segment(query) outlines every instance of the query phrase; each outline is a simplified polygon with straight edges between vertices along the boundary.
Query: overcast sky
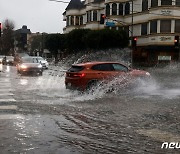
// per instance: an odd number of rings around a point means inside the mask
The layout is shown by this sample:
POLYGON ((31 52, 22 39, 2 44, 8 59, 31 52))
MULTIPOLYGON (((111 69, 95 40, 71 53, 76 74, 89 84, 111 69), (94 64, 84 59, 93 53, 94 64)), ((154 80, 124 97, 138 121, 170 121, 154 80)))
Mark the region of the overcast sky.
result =
MULTIPOLYGON (((58 33, 63 33, 63 28, 65 25, 65 21, 63 21, 63 17, 62 13, 64 12, 66 7, 68 4, 66 3, 54 2, 47 0, 0 0, 0 22, 2 22, 6 19, 8 19, 14 22, 15 24, 15 29, 20 29, 23 25, 27 25, 30 30, 34 33, 37 32, 58 33)), ((69 2, 71 0, 65 0, 69 2)))

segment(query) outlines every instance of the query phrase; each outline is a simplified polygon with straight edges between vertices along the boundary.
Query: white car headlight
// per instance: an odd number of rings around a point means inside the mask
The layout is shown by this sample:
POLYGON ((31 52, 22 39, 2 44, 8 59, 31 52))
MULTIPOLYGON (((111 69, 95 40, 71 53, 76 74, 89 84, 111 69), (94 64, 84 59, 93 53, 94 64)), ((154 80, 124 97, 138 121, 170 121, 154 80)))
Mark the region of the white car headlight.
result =
POLYGON ((42 68, 42 65, 40 64, 39 63, 38 68, 42 68))
POLYGON ((27 66, 23 64, 21 65, 20 66, 21 69, 26 69, 27 67, 27 66))
POLYGON ((150 73, 148 72, 145 73, 147 74, 145 75, 150 76, 150 73))

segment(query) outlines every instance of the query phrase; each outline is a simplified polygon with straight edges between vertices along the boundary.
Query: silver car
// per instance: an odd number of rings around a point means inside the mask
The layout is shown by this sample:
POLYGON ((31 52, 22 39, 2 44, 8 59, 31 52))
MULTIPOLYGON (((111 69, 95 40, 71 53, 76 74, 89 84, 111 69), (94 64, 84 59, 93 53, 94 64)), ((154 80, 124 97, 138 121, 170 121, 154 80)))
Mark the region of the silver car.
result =
POLYGON ((46 60, 43 58, 39 56, 32 56, 32 57, 37 59, 38 62, 42 65, 43 69, 48 69, 49 65, 47 61, 48 60, 46 60))
POLYGON ((25 75, 29 74, 32 75, 37 74, 42 75, 43 71, 42 65, 38 62, 36 58, 30 57, 23 57, 20 62, 17 66, 17 72, 21 74, 21 75, 25 75))

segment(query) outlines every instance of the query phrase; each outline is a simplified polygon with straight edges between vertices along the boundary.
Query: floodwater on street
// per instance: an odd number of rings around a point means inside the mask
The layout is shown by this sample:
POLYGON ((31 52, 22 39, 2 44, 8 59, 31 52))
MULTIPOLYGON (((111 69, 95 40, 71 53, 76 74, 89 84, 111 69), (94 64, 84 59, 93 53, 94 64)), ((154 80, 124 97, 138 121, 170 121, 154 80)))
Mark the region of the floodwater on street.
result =
POLYGON ((180 149, 160 149, 163 142, 180 142, 180 76, 180 68, 179 64, 173 64, 162 68, 155 67, 146 69, 151 73, 151 79, 147 81, 141 80, 132 88, 126 88, 119 86, 112 92, 106 92, 107 86, 102 87, 98 87, 91 93, 82 93, 77 91, 73 91, 65 89, 64 80, 65 69, 67 69, 64 65, 60 66, 52 66, 47 70, 45 70, 43 76, 22 76, 17 74, 15 66, 1 66, 0 79, 1 88, 0 101, 0 149, 2 154, 12 153, 45 154, 55 153, 60 154, 86 154, 101 153, 106 154, 147 153, 180 153, 180 149))

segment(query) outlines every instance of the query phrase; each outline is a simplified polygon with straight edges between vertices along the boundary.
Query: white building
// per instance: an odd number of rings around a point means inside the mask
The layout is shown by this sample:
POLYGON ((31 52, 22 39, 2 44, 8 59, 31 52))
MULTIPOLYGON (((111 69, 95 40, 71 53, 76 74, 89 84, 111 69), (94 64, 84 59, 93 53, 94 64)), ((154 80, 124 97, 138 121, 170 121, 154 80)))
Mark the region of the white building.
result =
POLYGON ((174 37, 180 35, 180 0, 134 0, 132 4, 132 0, 86 0, 82 2, 79 0, 71 0, 64 13, 64 21, 66 21, 66 26, 64 29, 64 33, 67 33, 74 29, 80 28, 99 29, 105 28, 105 27, 118 29, 119 28, 124 28, 129 34, 129 36, 137 37, 137 47, 133 53, 133 57, 135 62, 142 62, 150 64, 151 63, 153 64, 159 62, 167 60, 172 60, 170 61, 178 60, 179 56, 179 49, 174 47, 174 37), (100 24, 102 14, 106 14, 106 18, 104 24, 100 24), (110 23, 111 27, 107 27, 108 23, 110 23), (131 28, 133 24, 133 29, 131 28), (114 26, 112 26, 113 22, 114 26))

